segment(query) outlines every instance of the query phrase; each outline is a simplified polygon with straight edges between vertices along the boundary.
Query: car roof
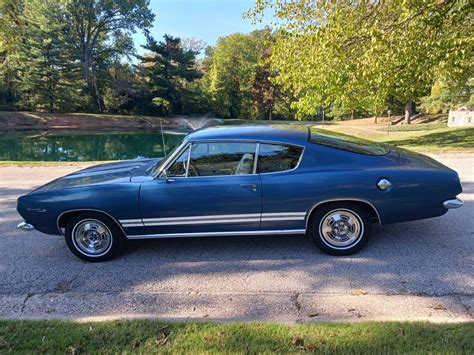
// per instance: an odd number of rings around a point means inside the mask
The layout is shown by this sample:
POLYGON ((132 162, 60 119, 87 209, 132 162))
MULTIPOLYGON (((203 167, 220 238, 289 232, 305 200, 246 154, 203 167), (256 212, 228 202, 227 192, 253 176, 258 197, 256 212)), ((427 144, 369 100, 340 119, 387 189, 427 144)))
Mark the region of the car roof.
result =
POLYGON ((190 141, 221 140, 253 140, 277 142, 304 145, 308 140, 308 131, 305 125, 303 126, 295 128, 283 128, 271 126, 254 125, 256 126, 247 125, 245 126, 217 126, 196 131, 189 134, 186 139, 190 141))

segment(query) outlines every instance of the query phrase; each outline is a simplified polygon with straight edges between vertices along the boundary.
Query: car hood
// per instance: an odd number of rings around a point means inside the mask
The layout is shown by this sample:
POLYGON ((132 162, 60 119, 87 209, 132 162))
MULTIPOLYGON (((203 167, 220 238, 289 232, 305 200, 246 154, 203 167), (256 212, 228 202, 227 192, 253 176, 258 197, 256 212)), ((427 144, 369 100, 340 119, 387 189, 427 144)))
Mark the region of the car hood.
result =
POLYGON ((132 160, 115 163, 112 163, 97 165, 78 171, 52 181, 34 191, 40 191, 83 186, 92 185, 130 182, 132 176, 138 172, 141 174, 146 174, 146 171, 157 163, 161 159, 144 159, 140 160, 132 160))

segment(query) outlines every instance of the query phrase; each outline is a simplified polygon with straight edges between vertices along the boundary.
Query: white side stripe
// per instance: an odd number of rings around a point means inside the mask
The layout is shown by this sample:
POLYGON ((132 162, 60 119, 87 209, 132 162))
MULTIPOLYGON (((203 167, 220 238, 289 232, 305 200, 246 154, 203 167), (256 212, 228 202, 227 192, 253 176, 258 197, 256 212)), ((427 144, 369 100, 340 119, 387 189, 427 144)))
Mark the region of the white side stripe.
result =
POLYGON ((250 218, 252 219, 247 218, 243 219, 239 219, 227 219, 205 220, 192 220, 177 222, 170 221, 168 222, 149 222, 145 221, 145 226, 152 226, 173 225, 186 225, 209 224, 231 223, 252 222, 260 222, 260 218, 250 218))
POLYGON ((140 224, 142 220, 140 219, 123 219, 125 220, 120 220, 120 223, 136 223, 140 222, 140 224))
POLYGON ((288 217, 282 218, 284 217, 278 217, 262 218, 261 220, 262 222, 275 221, 281 221, 298 220, 303 220, 305 219, 304 215, 303 217, 288 217))
POLYGON ((297 229, 293 230, 269 230, 247 231, 225 232, 214 232, 192 233, 182 233, 160 234, 136 235, 127 235, 127 239, 145 239, 168 238, 195 237, 202 237, 225 236, 242 236, 273 235, 296 234, 303 234, 307 231, 304 229, 297 229))
POLYGON ((123 227, 159 226, 174 225, 187 225, 210 224, 235 223, 256 222, 291 221, 304 220, 307 212, 279 212, 279 213, 247 214, 208 215, 204 216, 167 217, 163 218, 131 219, 119 220, 123 227))
POLYGON ((246 218, 255 218, 260 217, 260 214, 236 214, 232 215, 218 215, 196 216, 179 217, 157 218, 153 218, 143 219, 144 222, 163 222, 176 221, 199 220, 211 219, 215 220, 222 219, 241 218, 239 219, 246 218))

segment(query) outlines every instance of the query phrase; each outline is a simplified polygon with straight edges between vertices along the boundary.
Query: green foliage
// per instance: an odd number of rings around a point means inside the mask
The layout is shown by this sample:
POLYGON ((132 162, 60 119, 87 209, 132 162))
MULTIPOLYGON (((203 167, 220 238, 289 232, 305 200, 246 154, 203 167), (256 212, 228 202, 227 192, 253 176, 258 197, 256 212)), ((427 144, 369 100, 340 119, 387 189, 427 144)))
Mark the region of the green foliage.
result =
POLYGON ((18 42, 11 57, 15 65, 17 89, 21 95, 20 104, 26 108, 36 110, 46 110, 51 112, 73 110, 81 105, 81 82, 80 69, 74 61, 73 39, 67 29, 66 19, 67 15, 62 7, 58 6, 56 1, 50 0, 30 0, 25 5, 22 15, 22 21, 24 25, 19 29, 22 40, 18 42))
POLYGON ((455 109, 461 106, 474 107, 474 78, 470 78, 465 82, 446 82, 438 81, 432 86, 430 95, 422 98, 420 107, 424 112, 431 113, 447 113, 451 109, 455 109))
POLYGON ((425 95, 436 78, 444 77, 456 80, 472 68, 472 38, 471 6, 468 1, 409 0, 405 1, 391 0, 382 2, 305 0, 279 1, 257 0, 256 9, 250 16, 257 16, 272 7, 279 22, 279 34, 271 62, 279 74, 276 81, 295 94, 298 100, 295 105, 300 117, 316 114, 322 105, 339 113, 363 110, 378 114, 387 107, 387 102, 390 97, 407 104, 408 111, 412 102, 425 95))
POLYGON ((146 32, 151 26, 154 16, 149 7, 149 0, 91 0, 87 1, 81 0, 61 0, 60 4, 64 4, 68 15, 67 20, 68 28, 75 36, 74 46, 82 69, 82 77, 87 85, 87 90, 91 100, 92 108, 99 111, 103 111, 102 87, 104 83, 102 79, 109 63, 113 59, 117 60, 121 56, 133 54, 133 44, 131 36, 138 28, 146 32))
POLYGON ((149 35, 147 39, 147 45, 143 47, 149 52, 145 55, 140 57, 141 61, 139 68, 139 76, 148 83, 149 94, 152 98, 152 104, 160 109, 154 113, 167 114, 171 112, 178 114, 187 113, 188 102, 193 100, 196 93, 190 88, 190 83, 199 78, 202 74, 197 70, 195 61, 198 52, 192 49, 187 49, 182 46, 180 38, 164 35, 164 41, 158 43, 149 35))
POLYGON ((209 51, 205 60, 208 70, 205 79, 207 91, 211 99, 213 110, 218 116, 225 118, 260 119, 270 119, 275 115, 280 118, 291 119, 292 113, 289 107, 291 99, 274 80, 275 75, 270 66, 271 47, 275 40, 275 36, 269 29, 265 29, 247 34, 236 33, 219 38, 216 46, 209 51))
POLYGON ((137 106, 141 104, 143 99, 143 93, 145 89, 144 85, 137 78, 134 68, 129 63, 122 63, 117 61, 110 65, 110 68, 108 69, 106 87, 104 91, 103 99, 106 111, 112 113, 129 114, 134 112, 137 106))
POLYGON ((251 91, 255 78, 258 62, 264 50, 264 46, 256 33, 248 35, 236 33, 223 37, 219 38, 216 45, 213 49, 210 61, 210 67, 208 75, 209 87, 208 89, 213 101, 213 108, 217 115, 224 118, 244 118, 249 119, 255 117, 252 113, 252 102, 251 91))

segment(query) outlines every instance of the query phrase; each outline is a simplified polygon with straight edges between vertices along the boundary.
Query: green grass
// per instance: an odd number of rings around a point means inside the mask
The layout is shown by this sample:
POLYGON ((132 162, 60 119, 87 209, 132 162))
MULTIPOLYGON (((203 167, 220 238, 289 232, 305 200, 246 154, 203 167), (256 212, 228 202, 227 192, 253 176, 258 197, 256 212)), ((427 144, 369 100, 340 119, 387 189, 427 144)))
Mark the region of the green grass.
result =
MULTIPOLYGON (((389 131, 392 132, 403 132, 424 131, 429 131, 431 130, 447 128, 447 123, 445 122, 437 122, 433 123, 419 124, 406 125, 402 125, 390 126, 389 131)), ((384 128, 380 128, 377 130, 382 131, 386 133, 387 129, 385 126, 384 128)))
POLYGON ((450 129, 436 130, 416 136, 399 139, 386 139, 385 142, 394 145, 417 150, 428 150, 451 151, 474 150, 474 128, 458 128, 456 129, 450 129))
POLYGON ((151 353, 183 353, 187 352, 200 353, 259 353, 263 352, 296 353, 304 352, 365 354, 370 353, 471 353, 474 348, 474 323, 454 324, 375 322, 344 324, 330 324, 324 323, 292 325, 286 325, 271 323, 231 323, 223 324, 194 322, 188 323, 169 323, 153 320, 133 320, 90 323, 82 323, 63 321, 0 321, 0 353, 24 352, 71 353, 109 353, 128 352, 151 353))
POLYGON ((392 131, 388 134, 380 130, 372 130, 359 127, 341 126, 333 126, 324 128, 332 131, 352 135, 377 142, 387 143, 420 152, 442 153, 449 152, 474 152, 474 128, 438 128, 434 125, 429 128, 424 130, 412 129, 392 131))

